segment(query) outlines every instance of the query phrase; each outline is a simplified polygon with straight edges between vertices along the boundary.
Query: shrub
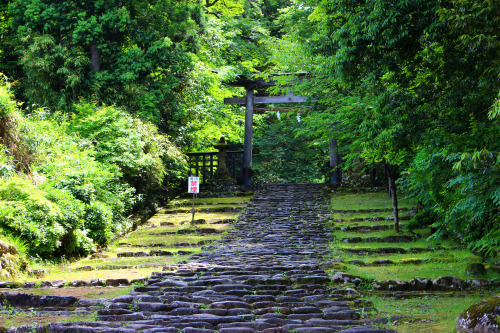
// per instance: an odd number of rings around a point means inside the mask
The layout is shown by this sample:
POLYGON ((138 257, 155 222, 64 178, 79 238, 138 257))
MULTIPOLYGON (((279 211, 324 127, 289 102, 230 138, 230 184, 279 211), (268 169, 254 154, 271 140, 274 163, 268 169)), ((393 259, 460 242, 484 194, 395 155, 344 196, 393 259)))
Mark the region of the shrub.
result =
POLYGON ((7 87, 0 85, 0 130, 3 140, 0 145, 0 227, 6 234, 21 237, 26 243, 30 254, 45 257, 65 255, 75 256, 84 255, 95 250, 96 245, 107 246, 114 237, 131 229, 132 221, 127 218, 133 208, 147 205, 155 198, 165 193, 168 185, 174 184, 175 180, 183 176, 186 165, 184 157, 166 136, 159 134, 154 126, 136 119, 114 107, 83 103, 75 106, 76 112, 70 120, 59 114, 40 109, 28 116, 23 116, 17 108, 7 87), (13 161, 22 161, 22 169, 13 161))

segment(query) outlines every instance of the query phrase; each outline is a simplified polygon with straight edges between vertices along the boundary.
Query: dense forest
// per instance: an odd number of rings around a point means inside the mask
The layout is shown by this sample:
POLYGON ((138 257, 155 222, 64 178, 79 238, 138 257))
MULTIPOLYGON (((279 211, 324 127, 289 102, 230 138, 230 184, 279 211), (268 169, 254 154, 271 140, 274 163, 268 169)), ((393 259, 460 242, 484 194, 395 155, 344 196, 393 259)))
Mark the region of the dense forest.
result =
POLYGON ((338 168, 369 173, 381 169, 390 179, 394 200, 403 195, 416 204, 418 211, 411 223, 414 227, 433 225, 436 237, 452 237, 487 256, 498 256, 500 248, 500 98, 500 2, 485 0, 393 0, 389 1, 315 0, 106 0, 84 1, 66 0, 0 0, 0 238, 28 244, 31 255, 42 257, 81 256, 107 245, 112 239, 133 227, 135 213, 145 214, 170 198, 187 175, 186 153, 210 149, 222 134, 236 145, 243 142, 244 109, 223 104, 223 98, 243 94, 243 90, 224 84, 240 73, 266 78, 273 73, 307 73, 307 80, 296 81, 293 74, 281 77, 271 93, 285 93, 293 82, 294 93, 309 96, 313 107, 300 114, 261 114, 255 116, 255 183, 322 181, 331 170, 328 153, 333 140, 343 161, 338 168))

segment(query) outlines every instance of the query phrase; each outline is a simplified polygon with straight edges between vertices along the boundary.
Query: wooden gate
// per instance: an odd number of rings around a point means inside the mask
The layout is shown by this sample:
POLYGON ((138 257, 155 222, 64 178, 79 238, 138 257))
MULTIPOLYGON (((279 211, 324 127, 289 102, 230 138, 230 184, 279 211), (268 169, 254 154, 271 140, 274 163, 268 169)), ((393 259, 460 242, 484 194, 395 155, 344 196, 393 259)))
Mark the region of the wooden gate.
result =
MULTIPOLYGON (((188 160, 190 176, 200 177, 203 184, 209 179, 212 179, 217 169, 218 163, 217 152, 202 152, 200 153, 191 153, 185 154, 188 156, 188 160)), ((237 182, 239 185, 241 182, 241 170, 243 151, 227 151, 226 165, 231 175, 237 182)))

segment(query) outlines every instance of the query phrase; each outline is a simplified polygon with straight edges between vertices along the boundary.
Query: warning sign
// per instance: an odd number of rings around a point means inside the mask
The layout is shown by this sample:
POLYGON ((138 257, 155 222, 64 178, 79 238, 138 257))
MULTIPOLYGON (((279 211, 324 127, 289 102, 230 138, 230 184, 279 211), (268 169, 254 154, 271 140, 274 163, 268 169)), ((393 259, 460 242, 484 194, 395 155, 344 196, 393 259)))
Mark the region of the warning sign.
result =
POLYGON ((198 177, 189 177, 188 182, 188 193, 199 193, 199 182, 200 178, 198 177))

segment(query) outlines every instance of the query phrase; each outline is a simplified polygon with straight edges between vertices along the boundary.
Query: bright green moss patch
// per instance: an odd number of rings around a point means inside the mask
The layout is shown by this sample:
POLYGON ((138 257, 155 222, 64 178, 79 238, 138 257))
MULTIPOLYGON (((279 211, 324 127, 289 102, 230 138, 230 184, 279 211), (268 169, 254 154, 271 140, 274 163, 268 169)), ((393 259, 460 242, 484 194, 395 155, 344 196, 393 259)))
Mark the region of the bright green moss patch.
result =
MULTIPOLYGON (((373 279, 381 281, 386 280, 409 280, 415 277, 422 277, 430 279, 435 279, 442 276, 451 276, 463 279, 468 279, 472 277, 467 276, 466 271, 467 262, 425 262, 423 263, 414 265, 408 264, 400 264, 385 266, 359 266, 351 264, 346 264, 347 272, 351 274, 369 279, 373 279)), ((495 276, 489 276, 489 278, 493 278, 495 276)))
MULTIPOLYGON (((229 197, 225 198, 195 198, 195 205, 210 205, 208 204, 221 205, 246 204, 250 201, 251 197, 229 197)), ((186 206, 192 205, 192 198, 190 199, 178 199, 172 200, 167 207, 186 206)))
MULTIPOLYGON (((336 210, 359 210, 382 209, 392 209, 392 202, 387 193, 383 192, 379 192, 375 193, 346 194, 333 194, 331 201, 331 209, 336 210)), ((398 204, 399 208, 410 208, 411 206, 410 202, 403 200, 399 200, 398 204)))

